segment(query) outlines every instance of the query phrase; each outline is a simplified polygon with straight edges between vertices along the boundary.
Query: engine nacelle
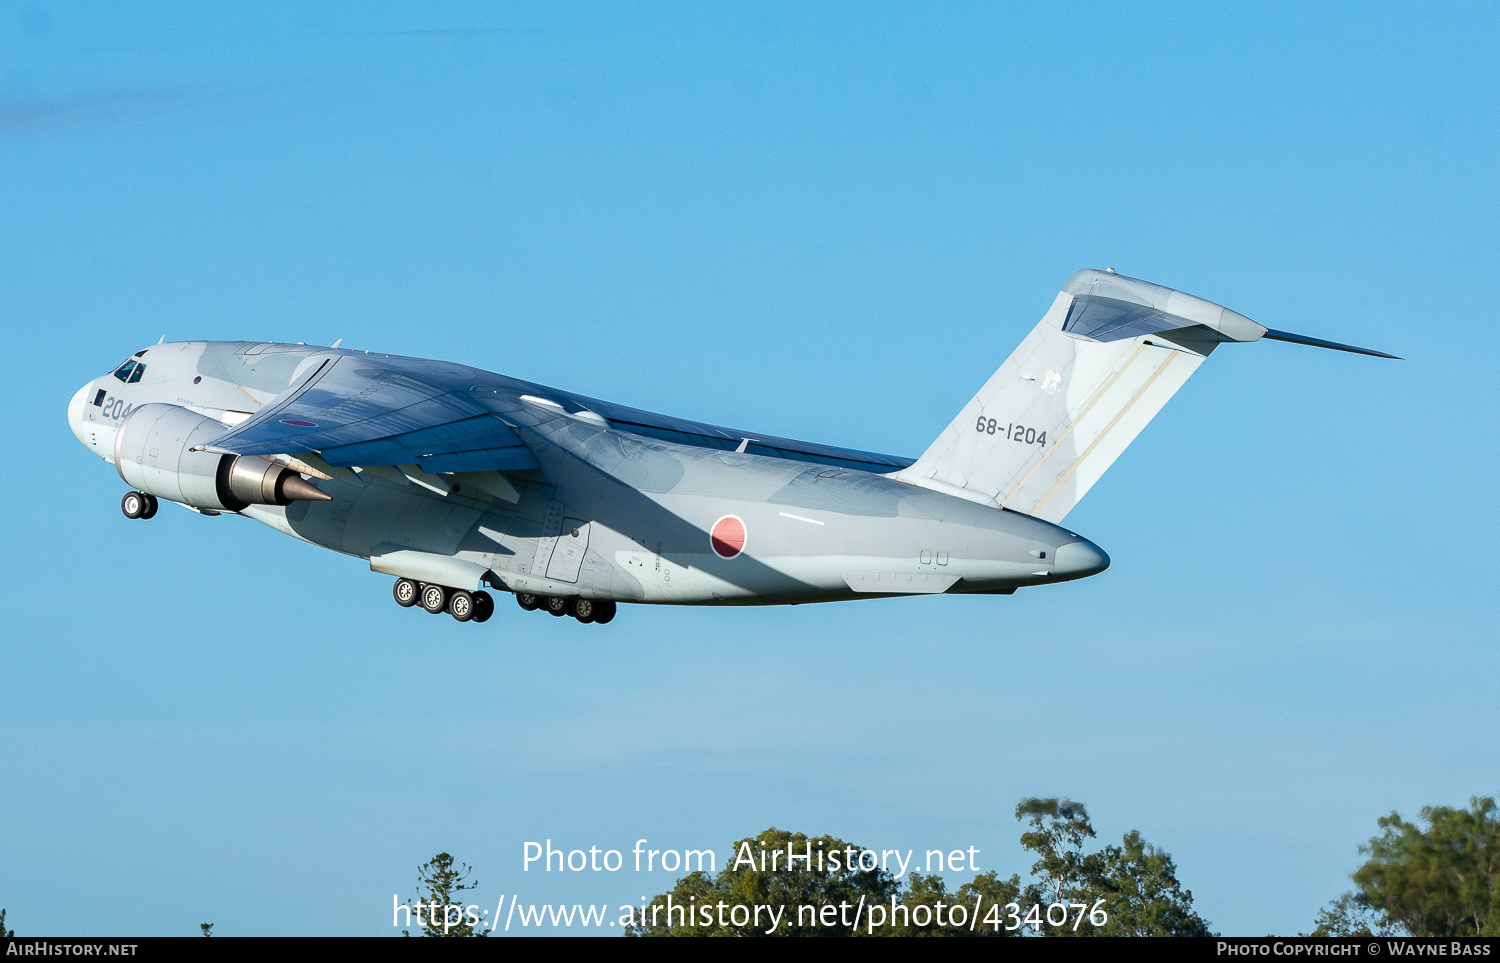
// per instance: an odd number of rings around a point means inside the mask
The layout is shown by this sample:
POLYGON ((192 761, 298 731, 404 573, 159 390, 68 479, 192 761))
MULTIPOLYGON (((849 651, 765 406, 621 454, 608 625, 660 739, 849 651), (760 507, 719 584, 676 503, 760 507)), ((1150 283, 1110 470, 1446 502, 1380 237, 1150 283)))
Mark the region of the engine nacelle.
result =
POLYGON ((252 504, 289 506, 293 500, 331 500, 329 496, 303 479, 297 471, 259 456, 241 456, 192 450, 227 430, 221 423, 175 404, 150 403, 135 408, 122 422, 114 440, 114 464, 123 480, 138 490, 204 510, 238 512, 252 504))

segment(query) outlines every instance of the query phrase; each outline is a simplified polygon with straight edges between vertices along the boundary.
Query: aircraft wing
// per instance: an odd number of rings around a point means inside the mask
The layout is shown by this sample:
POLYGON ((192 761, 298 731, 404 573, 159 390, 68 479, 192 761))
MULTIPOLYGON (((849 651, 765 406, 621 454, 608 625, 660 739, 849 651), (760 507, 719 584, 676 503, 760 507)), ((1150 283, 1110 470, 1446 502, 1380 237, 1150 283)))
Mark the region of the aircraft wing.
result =
POLYGON ((695 447, 732 451, 741 447, 753 453, 883 473, 910 466, 910 459, 738 431, 622 406, 456 364, 333 350, 326 357, 316 358, 301 381, 244 422, 207 443, 207 449, 238 454, 292 454, 314 451, 334 467, 414 464, 427 473, 471 471, 519 471, 539 467, 517 430, 546 417, 592 411, 616 429, 695 447))
POLYGON ((569 395, 572 399, 605 417, 616 429, 689 446, 734 452, 748 439, 745 450, 752 453, 879 473, 887 473, 909 466, 914 459, 819 444, 685 420, 599 400, 569 395))
POLYGON ((208 443, 207 448, 239 454, 290 454, 314 451, 334 467, 413 464, 430 473, 493 470, 506 471, 536 468, 537 463, 514 430, 458 386, 468 379, 456 377, 468 371, 452 364, 427 369, 403 362, 414 360, 343 354, 322 359, 307 378, 246 421, 208 443))

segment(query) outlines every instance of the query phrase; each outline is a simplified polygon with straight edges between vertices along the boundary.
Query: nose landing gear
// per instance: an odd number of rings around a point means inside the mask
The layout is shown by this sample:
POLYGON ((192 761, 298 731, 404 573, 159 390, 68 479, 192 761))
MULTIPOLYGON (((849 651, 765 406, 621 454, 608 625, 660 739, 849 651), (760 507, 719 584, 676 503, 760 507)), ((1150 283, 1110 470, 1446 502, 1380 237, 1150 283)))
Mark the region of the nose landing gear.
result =
POLYGON ((126 517, 132 519, 150 519, 156 514, 158 507, 158 501, 155 496, 137 491, 130 491, 122 498, 121 507, 126 517))

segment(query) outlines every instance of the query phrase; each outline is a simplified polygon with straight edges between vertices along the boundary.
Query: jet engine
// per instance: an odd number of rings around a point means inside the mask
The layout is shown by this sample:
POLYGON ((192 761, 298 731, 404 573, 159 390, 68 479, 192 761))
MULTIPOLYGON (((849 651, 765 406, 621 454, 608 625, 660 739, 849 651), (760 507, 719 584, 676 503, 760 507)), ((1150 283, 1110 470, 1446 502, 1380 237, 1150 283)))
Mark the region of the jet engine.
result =
POLYGON ((329 496, 302 478, 294 469, 257 455, 235 455, 192 450, 226 431, 223 424, 181 406, 151 402, 135 408, 121 424, 114 441, 114 463, 123 481, 140 491, 204 510, 238 512, 251 505, 288 505, 297 500, 332 500, 329 496))

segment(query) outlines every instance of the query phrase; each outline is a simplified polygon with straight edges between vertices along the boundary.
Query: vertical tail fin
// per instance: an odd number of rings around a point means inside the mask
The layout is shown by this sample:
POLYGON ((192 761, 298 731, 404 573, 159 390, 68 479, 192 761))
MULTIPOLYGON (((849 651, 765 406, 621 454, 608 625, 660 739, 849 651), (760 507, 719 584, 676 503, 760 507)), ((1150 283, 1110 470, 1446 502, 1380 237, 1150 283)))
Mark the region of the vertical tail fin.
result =
MULTIPOLYGON (((1060 522, 1219 343, 1259 341, 1269 329, 1227 308, 1179 291, 1107 271, 1082 270, 1069 279, 1042 320, 915 464, 892 475, 906 482, 1060 522)), ((1272 337, 1373 354, 1378 353, 1275 331, 1272 337)))

